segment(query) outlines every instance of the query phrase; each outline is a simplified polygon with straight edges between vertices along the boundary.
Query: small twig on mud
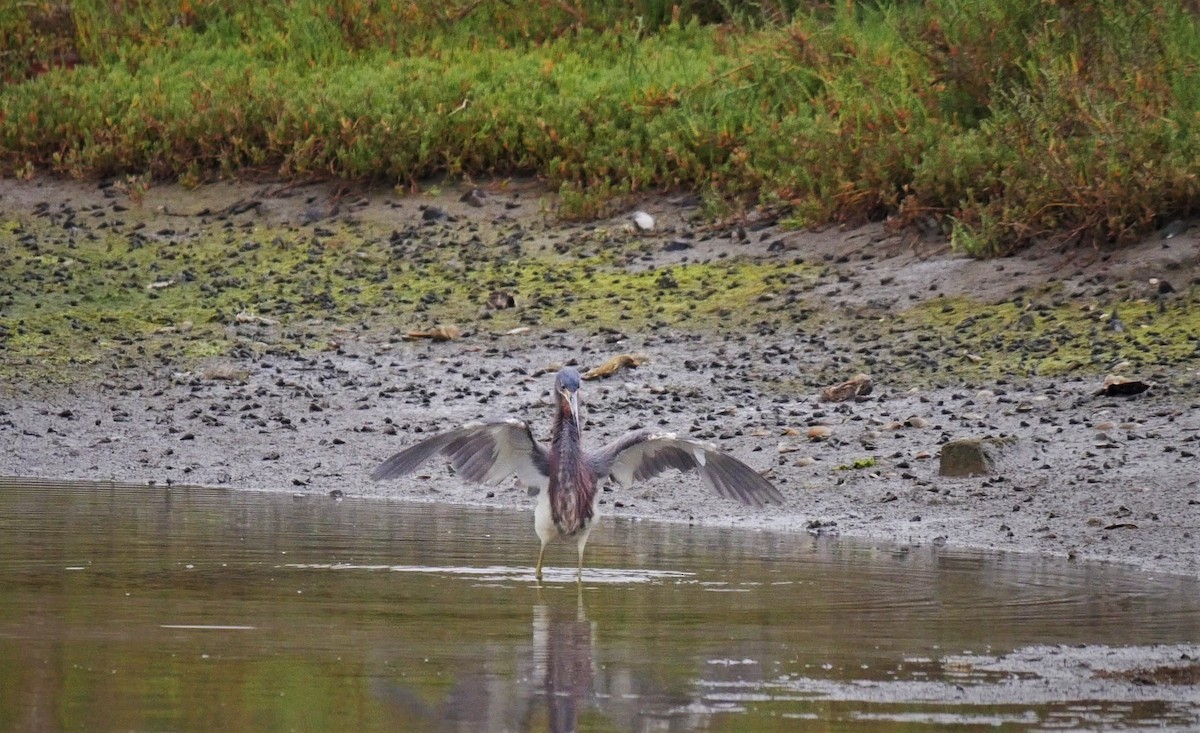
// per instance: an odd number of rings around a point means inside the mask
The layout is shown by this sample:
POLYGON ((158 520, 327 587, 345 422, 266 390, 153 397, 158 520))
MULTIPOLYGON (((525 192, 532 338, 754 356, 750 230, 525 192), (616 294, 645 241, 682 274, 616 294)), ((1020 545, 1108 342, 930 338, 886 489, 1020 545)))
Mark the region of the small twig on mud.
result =
MULTIPOLYGON (((696 227, 693 231, 699 233, 718 232, 732 229, 740 224, 745 225, 749 223, 747 215, 743 213, 723 218, 714 222, 696 227)), ((770 206, 760 209, 758 216, 753 223, 758 224, 766 223, 773 224, 785 215, 790 207, 785 205, 770 206)))
POLYGON ((281 187, 267 193, 267 198, 273 198, 290 191, 295 188, 313 184, 322 183, 329 180, 330 176, 311 176, 303 180, 292 181, 281 187))

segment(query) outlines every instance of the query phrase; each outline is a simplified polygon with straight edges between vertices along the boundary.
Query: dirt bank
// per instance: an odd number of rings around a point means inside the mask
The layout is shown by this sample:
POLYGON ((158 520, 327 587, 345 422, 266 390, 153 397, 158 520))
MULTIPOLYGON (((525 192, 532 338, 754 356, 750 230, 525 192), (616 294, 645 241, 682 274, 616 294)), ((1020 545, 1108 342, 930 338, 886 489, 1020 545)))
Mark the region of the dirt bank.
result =
MULTIPOLYGON (((631 427, 660 426, 713 441, 769 475, 788 498, 783 510, 750 510, 708 496, 685 477, 671 476, 603 496, 605 514, 1016 551, 1132 563, 1153 571, 1200 575, 1200 343, 1183 325, 1195 318, 1199 245, 1193 230, 1114 253, 1047 248, 1019 257, 980 262, 955 256, 942 242, 888 233, 880 224, 845 231, 789 232, 761 220, 709 231, 685 196, 641 203, 656 217, 654 232, 640 234, 625 217, 587 225, 556 223, 537 189, 493 186, 481 203, 459 201, 462 190, 406 198, 389 191, 340 191, 331 185, 299 189, 241 184, 188 192, 166 187, 150 189, 109 230, 158 232, 148 246, 166 247, 220 226, 335 240, 344 229, 364 237, 355 251, 367 258, 395 232, 412 232, 412 251, 392 241, 383 256, 404 257, 478 240, 513 257, 591 258, 607 253, 610 272, 655 272, 660 303, 613 317, 593 311, 580 282, 537 290, 519 281, 510 291, 514 307, 492 311, 482 301, 456 313, 463 337, 450 341, 404 340, 400 334, 441 319, 418 310, 347 319, 334 304, 325 316, 226 312, 218 336, 227 340, 228 354, 209 358, 154 352, 155 338, 171 338, 177 330, 110 343, 74 377, 72 365, 45 371, 35 352, 20 352, 21 296, 8 299, 5 383, 0 396, 0 474, 221 485, 247 489, 532 507, 524 491, 507 483, 491 488, 461 485, 440 462, 416 479, 375 485, 365 478, 377 462, 425 434, 485 415, 522 414, 545 436, 552 369, 567 362, 589 368, 618 353, 644 354, 647 364, 585 385, 586 439, 596 445, 631 427), (672 274, 739 257, 766 267, 805 267, 740 308, 724 308, 695 323, 671 314, 672 274), (951 438, 1013 436, 1017 445, 992 477, 953 479, 938 476, 939 447, 951 438), (840 404, 818 401, 819 389, 861 371, 874 377, 872 393, 840 404), (1095 395, 1109 371, 1155 383, 1150 390, 1130 398, 1095 395), (523 232, 519 253, 501 238, 523 232), (821 441, 807 437, 814 425, 829 428, 821 441)), ((110 220, 121 198, 84 184, 2 182, 0 190, 7 251, 54 212, 70 209, 76 230, 110 220)), ((42 253, 23 261, 28 269, 45 259, 50 234, 38 233, 42 253)), ((147 273, 146 282, 167 282, 171 273, 147 273)))

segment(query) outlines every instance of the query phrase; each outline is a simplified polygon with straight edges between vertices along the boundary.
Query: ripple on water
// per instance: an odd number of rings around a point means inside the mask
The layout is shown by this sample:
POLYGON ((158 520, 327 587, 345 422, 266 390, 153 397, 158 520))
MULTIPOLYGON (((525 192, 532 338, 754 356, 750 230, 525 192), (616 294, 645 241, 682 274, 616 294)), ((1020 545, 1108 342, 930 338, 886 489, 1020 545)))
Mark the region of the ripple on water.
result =
POLYGON ((583 729, 769 729, 791 720, 866 730, 973 727, 1025 729, 1176 726, 1177 730, 1200 730, 1200 705, 1187 685, 1137 683, 1139 669, 1200 658, 1200 587, 1197 583, 1050 558, 869 545, 799 536, 606 519, 590 543, 581 583, 577 583, 573 548, 560 544, 539 586, 528 563, 537 553, 528 512, 275 495, 193 488, 0 482, 0 685, 15 705, 0 707, 0 729, 95 728, 94 720, 119 721, 120 729, 185 729, 213 715, 227 715, 207 727, 287 729, 302 715, 313 730, 484 729, 530 730, 549 720, 583 729), (18 721, 6 716, 15 709, 33 711, 18 721))
MULTIPOLYGON (((279 566, 295 569, 346 571, 383 571, 403 573, 426 574, 448 577, 462 577, 484 582, 512 581, 538 584, 532 566, 436 566, 414 565, 363 565, 348 563, 290 563, 279 566)), ((693 577, 693 573, 647 569, 619 568, 585 568, 582 577, 583 584, 617 585, 674 582, 683 581, 693 577)), ((543 567, 543 583, 575 583, 579 579, 575 568, 543 567)))

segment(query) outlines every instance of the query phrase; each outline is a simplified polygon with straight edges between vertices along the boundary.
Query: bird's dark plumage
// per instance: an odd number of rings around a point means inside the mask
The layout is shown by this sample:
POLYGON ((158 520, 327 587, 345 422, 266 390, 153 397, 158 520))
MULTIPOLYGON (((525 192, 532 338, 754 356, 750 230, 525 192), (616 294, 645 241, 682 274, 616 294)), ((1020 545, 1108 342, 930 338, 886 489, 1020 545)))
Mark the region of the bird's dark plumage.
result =
POLYGON ((508 418, 468 423, 457 429, 438 434, 397 453, 378 467, 370 477, 375 480, 394 479, 412 472, 427 460, 440 453, 448 457, 457 474, 469 481, 486 484, 495 484, 514 474, 528 483, 544 480, 549 470, 548 453, 545 447, 534 439, 530 428, 524 421, 508 418))
POLYGON ((627 433, 594 453, 582 450, 577 392, 581 385, 578 371, 569 367, 558 372, 555 382, 556 409, 549 446, 536 441, 527 422, 512 418, 479 421, 430 437, 393 455, 372 473, 373 480, 393 479, 410 473, 438 453, 447 457, 460 477, 473 482, 495 484, 514 474, 527 485, 540 489, 534 524, 542 544, 536 571, 539 578, 546 544, 556 536, 576 539, 581 569, 584 546, 593 524, 600 481, 608 477, 625 487, 672 469, 698 472, 703 482, 722 496, 754 507, 782 503, 783 497, 772 484, 747 465, 707 443, 676 436, 672 433, 645 429, 627 433))

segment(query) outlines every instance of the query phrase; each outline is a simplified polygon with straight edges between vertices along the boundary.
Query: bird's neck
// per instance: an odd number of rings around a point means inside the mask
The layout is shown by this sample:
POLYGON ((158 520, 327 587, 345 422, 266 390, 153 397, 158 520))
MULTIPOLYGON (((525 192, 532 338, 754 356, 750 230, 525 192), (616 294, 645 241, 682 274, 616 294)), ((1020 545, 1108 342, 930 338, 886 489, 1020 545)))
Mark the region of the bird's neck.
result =
POLYGON ((580 434, 579 425, 576 419, 566 416, 560 411, 555 416, 551 429, 550 441, 552 452, 570 451, 572 446, 576 448, 580 447, 580 434))
POLYGON ((571 536, 588 525, 594 514, 594 504, 596 497, 596 479, 588 466, 580 444, 579 426, 576 420, 559 413, 556 417, 551 429, 551 450, 548 489, 552 517, 560 533, 565 536, 571 536))

